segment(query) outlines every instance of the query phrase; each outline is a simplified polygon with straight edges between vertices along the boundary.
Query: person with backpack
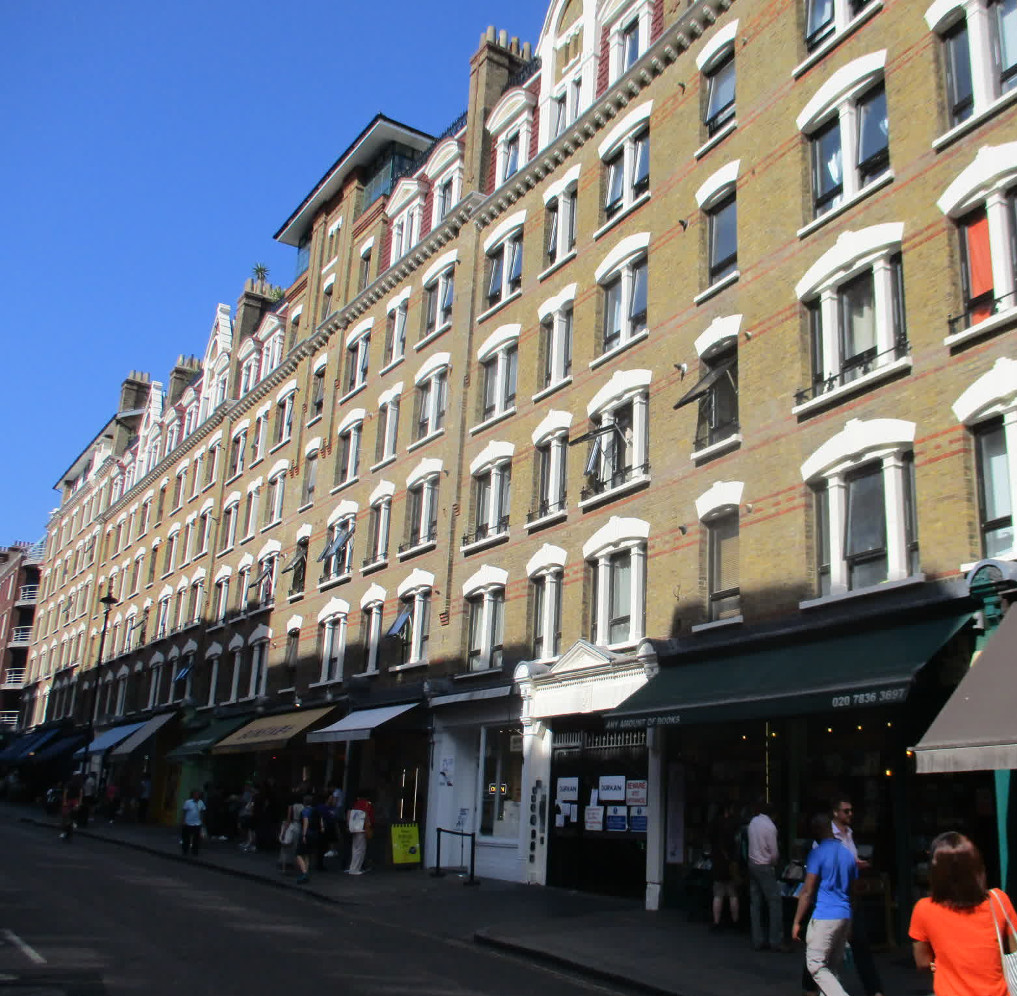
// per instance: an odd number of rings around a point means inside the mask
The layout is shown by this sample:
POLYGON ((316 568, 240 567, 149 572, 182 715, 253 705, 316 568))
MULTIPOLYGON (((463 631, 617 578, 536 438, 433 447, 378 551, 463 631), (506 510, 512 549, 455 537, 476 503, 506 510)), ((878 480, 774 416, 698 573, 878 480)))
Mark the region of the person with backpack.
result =
POLYGON ((367 847, 367 842, 373 834, 374 820, 374 811, 371 799, 371 793, 367 790, 361 790, 355 802, 348 812, 347 825, 352 840, 350 865, 346 874, 359 875, 364 873, 363 865, 367 847))

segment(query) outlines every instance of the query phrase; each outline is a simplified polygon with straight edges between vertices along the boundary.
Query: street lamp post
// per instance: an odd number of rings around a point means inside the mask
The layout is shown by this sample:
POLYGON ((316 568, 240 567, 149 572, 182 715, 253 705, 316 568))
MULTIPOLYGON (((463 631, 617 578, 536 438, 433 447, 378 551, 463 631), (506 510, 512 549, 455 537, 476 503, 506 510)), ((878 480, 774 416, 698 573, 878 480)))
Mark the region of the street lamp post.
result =
POLYGON ((94 667, 94 672, 90 690, 89 702, 86 718, 86 733, 85 758, 86 764, 90 763, 90 756, 88 752, 93 738, 95 713, 97 704, 99 669, 102 663, 109 616, 111 609, 119 603, 110 590, 98 600, 103 607, 104 613, 97 656, 94 667))

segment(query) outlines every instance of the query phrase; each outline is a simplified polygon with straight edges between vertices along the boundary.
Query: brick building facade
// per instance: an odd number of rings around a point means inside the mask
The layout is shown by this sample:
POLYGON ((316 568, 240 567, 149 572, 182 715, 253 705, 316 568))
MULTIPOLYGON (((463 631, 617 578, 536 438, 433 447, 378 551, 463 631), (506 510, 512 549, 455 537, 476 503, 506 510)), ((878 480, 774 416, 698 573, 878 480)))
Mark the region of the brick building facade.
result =
POLYGON ((283 784, 338 778, 375 788, 384 822, 412 819, 425 825, 477 831, 481 874, 645 895, 651 907, 679 893, 717 804, 768 792, 778 804, 788 844, 801 833, 805 809, 845 782, 869 810, 898 899, 912 889, 908 854, 938 821, 972 811, 989 826, 980 779, 915 783, 906 753, 966 666, 973 636, 963 572, 982 556, 1012 556, 1016 282, 1015 15, 1004 2, 937 0, 926 10, 902 0, 555 0, 534 50, 489 28, 470 64, 467 109, 438 139, 378 115, 275 234, 297 250, 298 278, 285 290, 249 282, 235 309, 217 307, 205 357, 177 363, 167 386, 128 377, 116 416, 62 479, 63 499, 52 520, 23 721, 30 726, 94 711, 95 726, 135 736, 168 816, 181 790, 201 780, 273 777, 283 784), (660 680, 690 665, 703 715, 688 723, 660 680), (838 642, 862 635, 863 675, 838 660, 838 642), (758 664, 741 706, 709 713, 758 664), (115 597, 95 685, 104 592, 115 597), (220 741, 195 749, 210 722, 220 741))

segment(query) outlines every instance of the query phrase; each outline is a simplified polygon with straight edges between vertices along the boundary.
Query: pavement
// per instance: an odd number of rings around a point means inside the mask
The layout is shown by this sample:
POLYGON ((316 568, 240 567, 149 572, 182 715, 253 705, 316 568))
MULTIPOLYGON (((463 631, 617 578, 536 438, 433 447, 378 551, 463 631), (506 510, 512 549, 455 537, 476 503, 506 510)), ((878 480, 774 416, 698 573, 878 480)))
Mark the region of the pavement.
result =
MULTIPOLYGON (((676 996, 799 996, 803 950, 799 945, 792 954, 753 951, 746 933, 732 930, 712 933, 703 922, 690 922, 685 913, 673 910, 646 912, 638 902, 546 887, 529 886, 488 879, 468 888, 465 876, 449 872, 438 878, 421 868, 376 868, 359 878, 343 874, 334 860, 330 870, 312 874, 309 884, 297 886, 293 875, 285 876, 278 871, 277 855, 268 852, 246 853, 232 841, 206 840, 199 856, 184 857, 180 852, 178 832, 172 827, 93 821, 75 836, 95 839, 250 880, 343 909, 353 915, 358 910, 406 930, 480 944, 518 957, 560 967, 623 990, 676 996)), ((931 992, 931 984, 914 969, 909 950, 899 948, 875 954, 886 996, 917 996, 931 992)), ((58 840, 56 821, 34 806, 0 805, 0 819, 36 825, 41 832, 53 833, 54 847, 72 846, 58 840)), ((847 969, 843 979, 852 996, 862 996, 856 973, 847 969)))

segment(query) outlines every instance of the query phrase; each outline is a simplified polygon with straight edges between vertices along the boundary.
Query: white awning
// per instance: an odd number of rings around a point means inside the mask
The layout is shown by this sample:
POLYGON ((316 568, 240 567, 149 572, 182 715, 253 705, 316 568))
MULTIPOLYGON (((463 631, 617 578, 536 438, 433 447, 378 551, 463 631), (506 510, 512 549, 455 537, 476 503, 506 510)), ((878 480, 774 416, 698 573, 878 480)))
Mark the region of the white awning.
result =
POLYGON ((502 697, 512 694, 515 689, 511 686, 498 686, 484 689, 478 689, 439 696, 434 697, 431 701, 432 707, 441 706, 464 702, 469 702, 502 697))
POLYGON ((376 728, 405 713, 415 707, 418 703, 405 703, 401 704, 362 710, 351 713, 335 724, 309 734, 307 738, 308 742, 325 742, 356 741, 369 739, 376 728))
POLYGON ((161 714, 154 717, 133 733, 111 752, 111 758, 118 758, 130 756, 135 750, 143 745, 167 723, 177 715, 176 711, 161 714))

